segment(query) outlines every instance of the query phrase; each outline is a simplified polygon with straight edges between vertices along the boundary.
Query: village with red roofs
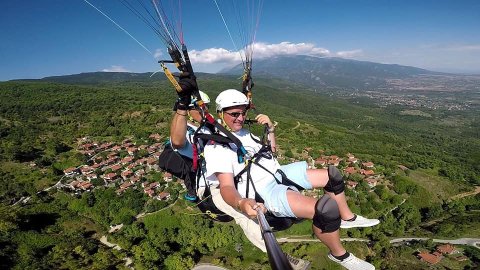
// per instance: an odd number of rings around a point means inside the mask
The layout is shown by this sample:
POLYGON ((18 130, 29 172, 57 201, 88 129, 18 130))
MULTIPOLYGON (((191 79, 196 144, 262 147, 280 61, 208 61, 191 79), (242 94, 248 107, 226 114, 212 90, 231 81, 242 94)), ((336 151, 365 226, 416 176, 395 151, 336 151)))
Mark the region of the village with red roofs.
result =
MULTIPOLYGON (((76 193, 88 192, 98 185, 110 187, 117 187, 116 193, 120 195, 128 189, 140 189, 148 196, 160 200, 168 200, 171 195, 167 192, 159 192, 160 182, 156 182, 146 181, 145 176, 150 172, 161 172, 158 163, 159 156, 163 150, 162 136, 158 134, 150 134, 149 139, 155 143, 137 145, 130 139, 125 139, 119 144, 112 142, 97 142, 88 138, 84 138, 78 139, 78 145, 77 150, 88 158, 88 164, 83 164, 76 167, 71 167, 64 170, 64 175, 69 178, 62 187, 76 193), (93 185, 96 181, 97 185, 93 185)), ((157 180, 162 180, 167 184, 173 180, 172 175, 167 172, 162 172, 163 178, 157 180)), ((177 182, 183 185, 183 180, 177 178, 177 182)))
MULTIPOLYGON (((162 136, 158 134, 150 134, 149 139, 155 143, 138 145, 131 139, 125 139, 121 143, 109 142, 98 142, 85 137, 77 140, 77 151, 87 157, 89 162, 76 167, 71 167, 64 170, 64 174, 69 180, 65 181, 64 187, 75 193, 88 192, 98 185, 117 188, 116 192, 119 196, 128 189, 142 190, 147 196, 160 200, 168 200, 170 194, 163 192, 156 192, 161 185, 158 181, 154 182, 146 181, 145 175, 152 171, 159 172, 163 175, 163 182, 167 184, 175 179, 169 172, 162 172, 158 165, 158 159, 163 150, 162 136)), ((313 148, 305 148, 302 152, 301 159, 309 160, 309 168, 325 168, 330 165, 338 167, 341 161, 345 161, 345 165, 342 170, 345 176, 357 174, 373 189, 384 177, 380 174, 376 174, 374 170, 374 163, 369 161, 362 162, 352 154, 348 153, 344 158, 334 155, 321 155, 315 160, 309 155, 313 148)), ((354 190, 358 183, 348 179, 345 186, 354 190)), ((183 180, 176 179, 184 188, 183 180)), ((296 158, 290 161, 297 161, 296 158)))
MULTIPOLYGON (((141 189, 147 196, 161 200, 168 200, 171 194, 156 191, 160 186, 159 182, 149 182, 145 180, 144 176, 151 171, 162 172, 164 182, 169 183, 174 179, 170 173, 161 171, 158 165, 158 159, 163 149, 162 136, 158 134, 151 134, 148 138, 156 143, 137 145, 130 139, 125 139, 121 143, 107 142, 100 143, 86 138, 77 139, 77 150, 88 158, 90 164, 85 164, 75 167, 71 167, 64 170, 65 176, 71 179, 63 186, 76 193, 80 193, 92 190, 95 186, 93 182, 100 182, 104 186, 117 187, 116 193, 120 195, 128 189, 141 189), (143 155, 138 155, 139 151, 143 151, 143 155)), ((314 150, 308 147, 303 149, 300 159, 309 160, 309 168, 325 168, 330 165, 338 167, 342 160, 345 165, 342 170, 345 176, 357 174, 367 183, 370 188, 374 188, 384 177, 380 174, 376 174, 374 170, 374 163, 369 161, 362 162, 352 154, 348 153, 344 158, 336 155, 324 155, 322 150, 320 157, 313 159, 309 154, 314 150)), ((354 189, 359 183, 355 181, 347 180, 346 185, 349 189, 354 189)), ((183 180, 177 179, 183 186, 183 180)), ((297 161, 296 158, 289 161, 297 161)))

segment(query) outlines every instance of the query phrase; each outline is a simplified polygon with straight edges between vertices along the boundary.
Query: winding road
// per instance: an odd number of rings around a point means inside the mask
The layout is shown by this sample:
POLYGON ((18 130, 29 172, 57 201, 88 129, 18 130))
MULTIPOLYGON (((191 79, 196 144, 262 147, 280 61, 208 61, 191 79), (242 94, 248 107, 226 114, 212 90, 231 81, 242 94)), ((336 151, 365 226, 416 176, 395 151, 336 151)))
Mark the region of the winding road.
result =
POLYGON ((301 122, 297 121, 297 125, 291 129, 293 130, 298 129, 296 128, 300 127, 300 123, 301 122))
MULTIPOLYGON (((456 239, 432 239, 433 242, 438 243, 448 243, 458 245, 467 245, 475 247, 480 249, 480 238, 460 238, 456 239)), ((315 238, 292 238, 284 237, 283 238, 279 238, 276 240, 280 243, 291 242, 318 242, 319 240, 315 238)), ((390 240, 390 244, 397 243, 413 241, 426 241, 432 238, 423 238, 407 237, 405 238, 398 238, 390 240)), ((367 239, 355 238, 342 238, 341 241, 346 242, 353 241, 366 242, 371 241, 367 239)))
POLYGON ((226 268, 224 268, 211 264, 202 263, 195 266, 190 270, 229 270, 226 268))

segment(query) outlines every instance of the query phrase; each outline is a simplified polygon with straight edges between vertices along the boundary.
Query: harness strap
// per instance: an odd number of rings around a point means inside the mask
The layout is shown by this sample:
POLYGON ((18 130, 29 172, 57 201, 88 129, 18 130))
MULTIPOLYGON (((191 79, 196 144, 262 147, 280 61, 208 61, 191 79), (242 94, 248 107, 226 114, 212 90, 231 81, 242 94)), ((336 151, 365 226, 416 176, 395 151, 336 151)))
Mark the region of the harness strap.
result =
POLYGON ((198 153, 197 144, 199 138, 206 140, 211 140, 225 144, 230 143, 234 143, 237 147, 237 155, 239 164, 245 162, 245 156, 247 152, 244 147, 240 140, 236 137, 229 131, 219 123, 215 121, 213 117, 208 113, 204 115, 204 117, 200 126, 196 131, 194 135, 193 142, 193 149, 194 153, 193 160, 193 169, 198 169, 198 153), (207 127, 211 132, 211 134, 204 134, 199 132, 203 127, 207 127), (215 132, 215 128, 224 134, 225 134, 225 137, 215 132))
POLYGON ((267 145, 262 145, 262 147, 257 153, 253 155, 253 157, 247 160, 247 164, 234 178, 234 183, 236 188, 238 188, 238 184, 241 177, 245 172, 247 173, 246 186, 246 197, 249 197, 250 182, 255 192, 255 200, 263 203, 264 201, 257 191, 251 176, 251 167, 253 163, 258 166, 272 175, 278 183, 280 183, 274 174, 267 169, 259 163, 260 158, 264 158, 271 159, 273 155, 269 154, 271 148, 267 145))

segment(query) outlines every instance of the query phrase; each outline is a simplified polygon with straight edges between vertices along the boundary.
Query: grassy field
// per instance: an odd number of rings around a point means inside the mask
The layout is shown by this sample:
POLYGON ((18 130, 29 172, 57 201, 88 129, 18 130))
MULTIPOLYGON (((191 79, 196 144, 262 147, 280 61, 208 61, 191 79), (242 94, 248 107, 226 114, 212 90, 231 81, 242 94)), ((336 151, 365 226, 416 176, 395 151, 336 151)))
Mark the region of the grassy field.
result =
POLYGON ((432 203, 440 203, 444 200, 446 200, 455 195, 466 191, 471 189, 466 185, 459 181, 455 185, 449 180, 443 177, 438 176, 438 174, 434 169, 429 170, 425 169, 419 169, 410 171, 409 176, 416 184, 423 188, 424 192, 419 193, 410 197, 410 199, 414 201, 417 206, 422 207, 432 203))

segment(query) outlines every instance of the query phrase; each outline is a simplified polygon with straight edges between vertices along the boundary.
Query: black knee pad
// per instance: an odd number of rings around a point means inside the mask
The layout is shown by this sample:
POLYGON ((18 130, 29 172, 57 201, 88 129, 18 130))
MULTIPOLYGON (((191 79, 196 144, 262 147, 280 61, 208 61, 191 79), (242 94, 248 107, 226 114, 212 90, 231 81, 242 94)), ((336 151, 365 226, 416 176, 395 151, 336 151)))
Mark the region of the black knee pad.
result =
POLYGON ((340 228, 341 220, 338 206, 336 202, 327 195, 325 195, 319 199, 315 205, 315 214, 313 218, 313 225, 322 230, 322 232, 334 232, 340 228))
POLYGON ((332 192, 336 195, 341 193, 343 192, 345 188, 345 184, 342 176, 339 170, 334 166, 329 166, 328 169, 328 173, 329 179, 326 186, 323 188, 328 192, 332 192))

